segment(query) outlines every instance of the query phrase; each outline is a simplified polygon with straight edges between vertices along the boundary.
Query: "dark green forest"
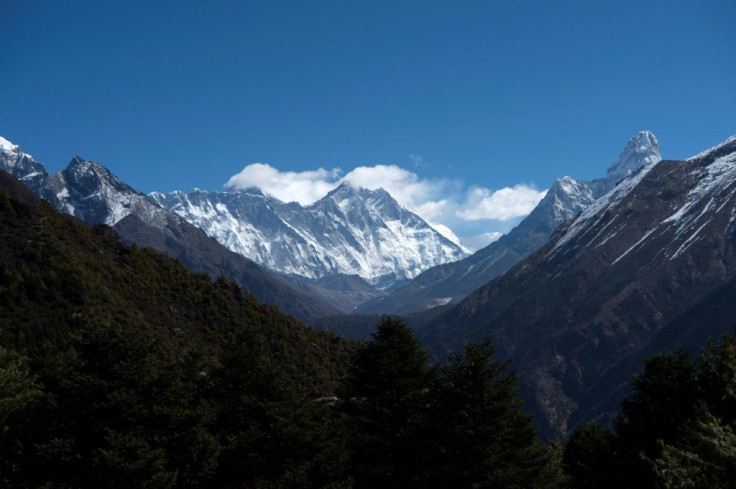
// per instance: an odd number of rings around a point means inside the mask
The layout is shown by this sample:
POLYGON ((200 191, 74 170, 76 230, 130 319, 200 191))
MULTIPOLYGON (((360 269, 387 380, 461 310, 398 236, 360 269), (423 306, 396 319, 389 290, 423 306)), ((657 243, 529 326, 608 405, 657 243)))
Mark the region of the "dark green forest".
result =
POLYGON ((641 371, 631 379, 630 395, 622 400, 620 414, 609 423, 581 425, 565 440, 539 441, 531 415, 524 411, 509 362, 495 361, 491 338, 469 345, 442 365, 433 365, 410 328, 398 318, 382 318, 370 340, 360 345, 308 327, 257 300, 231 283, 190 272, 178 262, 150 250, 123 246, 108 226, 91 227, 59 214, 18 185, 6 182, 0 194, 0 486, 15 488, 185 487, 262 488, 595 488, 620 487, 665 488, 732 488, 736 476, 736 338, 729 334, 709 343, 695 359, 685 352, 661 353, 646 360, 641 371))

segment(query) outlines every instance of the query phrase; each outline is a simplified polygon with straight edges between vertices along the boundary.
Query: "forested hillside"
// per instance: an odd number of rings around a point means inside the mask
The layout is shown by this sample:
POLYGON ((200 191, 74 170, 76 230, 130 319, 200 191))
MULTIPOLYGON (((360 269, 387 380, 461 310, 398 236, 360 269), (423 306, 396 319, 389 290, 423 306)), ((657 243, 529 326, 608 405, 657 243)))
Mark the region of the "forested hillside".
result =
POLYGON ((442 368, 432 364, 410 328, 396 318, 383 318, 369 340, 360 346, 308 328, 271 307, 263 305, 231 283, 188 271, 180 264, 154 251, 124 246, 108 226, 91 227, 56 212, 13 179, 0 175, 0 450, 0 486, 15 488, 189 487, 324 488, 461 488, 728 487, 736 468, 733 406, 736 377, 736 341, 731 335, 709 345, 695 361, 684 352, 654 355, 632 381, 632 395, 625 400, 611 432, 599 424, 580 427, 569 440, 540 443, 530 414, 524 411, 510 363, 495 360, 492 339, 467 344, 462 354, 453 354, 442 368))
POLYGON ((112 324, 140 332, 158 341, 168 356, 175 357, 188 348, 197 347, 212 361, 216 363, 220 347, 228 342, 230 335, 246 330, 265 337, 275 358, 286 365, 306 390, 320 393, 331 392, 345 360, 346 344, 334 335, 305 328, 301 323, 271 306, 264 305, 238 287, 225 280, 212 281, 208 275, 193 273, 179 263, 155 251, 122 245, 113 230, 105 225, 89 226, 71 217, 59 214, 46 203, 41 201, 10 176, 3 173, 0 177, 0 258, 0 322, 5 342, 24 352, 35 353, 44 342, 62 343, 75 328, 90 324, 103 325, 112 324))
POLYGON ((648 358, 640 372, 630 379, 631 394, 621 401, 621 413, 613 421, 612 430, 594 422, 580 426, 573 432, 566 446, 562 462, 571 484, 579 489, 636 488, 733 488, 736 464, 736 337, 731 333, 726 333, 717 341, 711 340, 694 358, 687 350, 663 351, 648 358))
POLYGON ((522 412, 512 371, 493 361, 491 343, 469 346, 465 355, 454 357, 446 370, 432 365, 410 329, 398 320, 385 319, 368 343, 359 348, 328 333, 311 330, 271 307, 263 305, 231 283, 190 272, 180 264, 154 251, 121 245, 110 227, 87 225, 53 210, 13 179, 5 176, 0 189, 0 473, 3 487, 357 487, 444 487, 453 481, 466 488, 485 480, 511 487, 553 487, 561 475, 552 453, 537 440, 531 416, 522 412))

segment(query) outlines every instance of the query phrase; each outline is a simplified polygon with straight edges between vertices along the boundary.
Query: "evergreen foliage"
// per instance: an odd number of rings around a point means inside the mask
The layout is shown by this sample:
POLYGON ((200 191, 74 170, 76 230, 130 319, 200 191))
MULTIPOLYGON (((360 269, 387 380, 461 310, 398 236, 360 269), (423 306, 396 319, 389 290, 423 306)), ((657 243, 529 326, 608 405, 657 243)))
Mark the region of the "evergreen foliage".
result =
POLYGON ((509 362, 497 362, 493 360, 493 346, 489 337, 482 342, 468 344, 464 355, 451 355, 449 366, 444 371, 444 380, 438 393, 437 414, 438 446, 441 450, 434 465, 435 471, 430 481, 433 487, 482 488, 516 488, 553 487, 558 481, 547 470, 550 460, 543 446, 538 442, 531 415, 522 411, 522 402, 518 395, 515 374, 509 370, 509 362))
POLYGON ((232 486, 279 487, 324 487, 333 481, 323 473, 338 446, 332 440, 333 426, 315 398, 333 393, 347 364, 351 344, 325 332, 310 330, 272 307, 264 305, 224 279, 213 281, 206 275, 192 273, 177 262, 150 250, 121 245, 113 231, 105 226, 88 226, 20 193, 0 192, 0 484, 4 487, 205 487, 237 477, 232 486), (228 427, 235 433, 249 432, 249 470, 233 471, 233 437, 228 427), (229 376, 238 380, 239 395, 236 402, 222 397, 229 376), (232 419, 239 410, 247 414, 232 419), (244 350, 243 344, 259 345, 244 350))
POLYGON ((662 353, 646 360, 642 371, 631 379, 632 394, 623 401, 612 432, 595 423, 577 428, 561 452, 558 445, 545 446, 539 442, 530 416, 524 412, 509 363, 494 361, 491 339, 469 344, 442 369, 432 365, 410 328, 397 318, 384 318, 369 341, 358 347, 328 333, 311 330, 272 307, 265 306, 228 281, 192 273, 177 262, 150 250, 121 245, 110 227, 90 227, 55 212, 46 203, 24 200, 0 189, 0 486, 12 488, 191 487, 320 488, 536 488, 557 487, 728 488, 736 478, 736 336, 729 334, 709 343, 694 361, 687 352, 662 353))
POLYGON ((621 414, 614 422, 615 431, 610 433, 595 425, 579 428, 570 438, 563 457, 563 467, 576 488, 601 487, 684 488, 732 488, 736 479, 736 403, 736 336, 726 332, 719 341, 710 341, 694 361, 686 351, 664 352, 647 359, 641 372, 631 378, 632 394, 621 402, 621 414))
POLYGON ((725 424, 706 411, 696 422, 683 430, 682 437, 677 444, 662 444, 662 455, 656 462, 656 470, 664 489, 692 488, 697 489, 727 489, 733 487, 736 482, 736 436, 732 427, 725 424))
POLYGON ((508 370, 508 364, 492 361, 493 349, 490 339, 478 344, 469 344, 464 355, 453 355, 450 365, 441 371, 427 364, 427 356, 408 327, 397 318, 385 318, 372 338, 356 355, 341 395, 341 407, 349 434, 348 442, 352 452, 351 468, 356 487, 519 488, 556 487, 562 477, 544 446, 540 445, 530 414, 524 413, 516 388, 514 374, 508 370))
POLYGON ((597 423, 589 423, 576 428, 570 436, 565 447, 562 460, 562 467, 564 471, 574 482, 574 487, 581 489, 612 489, 625 487, 621 480, 626 468, 617 464, 614 436, 597 423))
POLYGON ((297 394, 286 375, 268 355, 268 351, 262 339, 251 336, 240 336, 225 353, 221 367, 213 374, 209 388, 217 420, 215 429, 218 439, 222 440, 221 469, 215 482, 217 487, 312 487, 315 482, 328 483, 332 477, 340 477, 340 470, 326 473, 323 469, 331 459, 339 458, 342 451, 332 439, 333 426, 328 422, 326 409, 318 403, 297 394))
POLYGON ((79 329, 64 348, 48 345, 30 370, 19 356, 3 351, 0 381, 6 426, 3 432, 0 471, 4 487, 60 487, 89 488, 112 487, 278 487, 309 488, 339 483, 344 471, 340 465, 342 447, 333 440, 335 429, 320 404, 301 395, 280 365, 269 359, 264 339, 247 335, 235 340, 223 355, 223 364, 206 371, 200 355, 191 354, 170 362, 160 355, 161 345, 134 331, 115 325, 88 325, 79 329))
POLYGON ((386 318, 378 326, 370 341, 357 351, 340 393, 342 411, 346 417, 349 446, 352 452, 351 465, 356 488, 369 488, 382 487, 391 488, 412 487, 420 476, 422 448, 433 387, 437 383, 438 371, 427 364, 427 354, 406 324, 395 318, 386 318))
POLYGON ((219 351, 232 335, 244 330, 263 336, 274 359, 284 364, 299 388, 312 395, 326 395, 334 392, 349 357, 351 345, 330 333, 310 329, 271 306, 264 305, 238 287, 224 279, 212 281, 208 275, 193 273, 176 261, 152 250, 122 245, 111 228, 101 225, 91 227, 69 216, 59 214, 45 202, 24 202, 0 188, 0 337, 24 355, 38 354, 42 340, 58 344, 65 342, 69 334, 86 324, 113 324, 134 329, 161 343, 163 354, 175 359, 191 347, 199 348, 210 363, 217 363, 219 351))
POLYGON ((622 442, 643 451, 648 457, 654 455, 657 451, 658 440, 671 441, 677 436, 679 428, 695 416, 696 406, 693 401, 698 398, 698 384, 696 374, 696 367, 687 351, 679 350, 670 355, 664 354, 654 356, 646 361, 643 370, 631 379, 631 386, 634 394, 623 399, 621 403, 621 414, 615 424, 617 433, 622 442))
POLYGON ((0 484, 4 487, 13 487, 15 480, 23 478, 21 464, 27 457, 27 451, 22 439, 28 431, 33 429, 33 417, 28 413, 35 413, 43 396, 42 387, 31 372, 26 360, 13 351, 0 347, 0 484))

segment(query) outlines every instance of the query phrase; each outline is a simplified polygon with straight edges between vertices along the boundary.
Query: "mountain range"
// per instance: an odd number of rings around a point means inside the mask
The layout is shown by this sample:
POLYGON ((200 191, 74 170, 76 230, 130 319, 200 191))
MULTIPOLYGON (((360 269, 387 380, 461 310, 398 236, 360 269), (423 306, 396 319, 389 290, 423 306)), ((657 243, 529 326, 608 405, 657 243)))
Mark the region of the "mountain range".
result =
POLYGON ((561 224, 574 217, 596 200, 608 192, 621 180, 643 167, 654 164, 661 160, 659 144, 655 136, 649 131, 641 131, 631 138, 618 158, 608 168, 606 177, 588 181, 577 180, 568 176, 558 179, 531 213, 516 227, 486 247, 463 259, 428 269, 409 283, 390 294, 372 299, 357 308, 356 314, 409 314, 421 312, 434 307, 456 303, 470 293, 500 275, 527 256, 541 247, 561 224))
POLYGON ((390 290, 406 282, 428 268, 464 257, 466 253, 461 247, 439 233, 422 219, 402 206, 383 189, 370 190, 342 183, 323 198, 306 207, 295 202, 285 203, 256 189, 222 192, 194 190, 188 193, 174 192, 169 194, 153 193, 149 196, 157 203, 181 216, 233 251, 247 257, 268 268, 289 275, 314 280, 333 275, 356 275, 379 290, 390 290))
POLYGON ((4 138, 0 138, 0 168, 20 179, 32 190, 60 210, 92 224, 103 223, 114 227, 124 241, 154 248, 179 259, 191 268, 215 276, 224 275, 249 290, 262 300, 304 319, 351 312, 360 304, 406 282, 428 268, 459 259, 467 254, 465 250, 438 232, 422 219, 399 204, 384 189, 370 190, 344 183, 310 206, 282 202, 255 189, 226 192, 202 191, 142 194, 121 181, 103 165, 75 156, 64 170, 52 176, 44 166, 4 138))
MULTIPOLYGON (((330 333, 307 328, 299 321, 274 307, 266 305, 225 279, 212 280, 206 275, 190 271, 181 263, 155 251, 121 243, 116 232, 104 224, 90 225, 54 209, 7 172, 0 171, 0 332, 3 353, 15 348, 27 355, 49 358, 54 349, 68 344, 72 336, 89 327, 121 328, 133 342, 145 338, 139 345, 142 351, 156 352, 157 360, 184 360, 187 350, 195 349, 199 368, 206 369, 218 363, 235 335, 262 337, 271 358, 284 365, 305 394, 319 396, 333 393, 353 346, 330 333)), ((116 355, 120 350, 95 350, 108 366, 124 357, 116 355)), ((11 390, 3 389, 3 402, 13 399, 11 390)), ((88 396, 99 387, 86 384, 83 389, 88 396)), ((149 365, 132 364, 135 369, 147 369, 149 365)))
POLYGON ((736 287, 736 136, 686 161, 662 161, 642 167, 557 230, 546 244, 496 279, 472 293, 458 305, 422 327, 421 338, 439 355, 461 348, 464 343, 491 334, 499 357, 513 360, 523 396, 546 436, 564 433, 582 421, 604 416, 617 402, 629 376, 637 369, 643 355, 655 353, 662 348, 684 347, 696 351, 710 334, 716 336, 735 325, 728 304, 736 287))
MULTIPOLYGON (((605 418, 616 406, 628 378, 640 364, 641 358, 662 348, 684 347, 696 351, 707 339, 732 326, 731 313, 736 284, 736 136, 685 161, 661 160, 657 139, 646 130, 634 135, 603 178, 585 182, 568 177, 558 179, 532 213, 507 235, 469 257, 462 258, 464 251, 398 204, 387 193, 342 185, 310 206, 281 202, 254 189, 231 192, 192 191, 146 196, 125 185, 103 166, 76 156, 64 171, 51 176, 43 165, 0 137, 0 168, 10 172, 56 208, 90 223, 111 224, 123 240, 162 250, 196 270, 231 278, 257 296, 303 319, 312 320, 353 310, 368 313, 419 313, 410 319, 421 339, 439 360, 488 334, 493 338, 498 358, 513 360, 522 394, 544 437, 565 433, 583 421, 605 418), (271 271, 222 245, 245 252, 250 249, 280 272, 271 271), (206 227, 206 233, 188 221, 206 227)), ((366 316, 345 319, 344 315, 334 322, 347 335, 352 324, 373 325, 376 320, 366 316)))
POLYGON ((19 179, 31 190, 60 211, 77 217, 90 224, 107 224, 115 229, 123 242, 153 248, 179 260, 190 269, 216 277, 224 276, 238 284, 264 302, 277 306, 298 318, 305 319, 335 314, 337 310, 320 298, 306 291, 282 277, 259 266, 250 260, 228 250, 200 230, 175 214, 162 208, 121 181, 102 165, 75 156, 66 168, 52 176, 43 165, 5 139, 0 138, 0 168, 19 179))

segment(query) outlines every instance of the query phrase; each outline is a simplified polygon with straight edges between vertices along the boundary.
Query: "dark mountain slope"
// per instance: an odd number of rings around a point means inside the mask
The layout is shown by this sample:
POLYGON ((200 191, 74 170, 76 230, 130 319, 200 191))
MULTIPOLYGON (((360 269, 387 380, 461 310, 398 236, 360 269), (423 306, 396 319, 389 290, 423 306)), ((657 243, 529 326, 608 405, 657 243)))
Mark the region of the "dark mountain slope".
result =
POLYGON ((165 210, 123 182, 102 165, 75 156, 66 168, 55 175, 50 175, 44 166, 16 147, 8 144, 0 148, 0 168, 17 177, 33 191, 62 212, 73 215, 90 224, 107 224, 115 228, 124 242, 155 249, 177 259, 194 271, 207 273, 214 278, 223 276, 243 287, 262 301, 276 306, 301 319, 305 319, 337 314, 337 310, 316 295, 302 289, 280 276, 261 267, 244 257, 230 251, 199 229, 172 212, 165 210))
MULTIPOLYGON (((491 333, 500 356, 514 359, 524 397, 547 435, 568 430, 580 411, 591 415, 590 406, 598 401, 589 393, 594 387, 599 393, 615 389, 631 372, 624 368, 616 375, 610 375, 622 361, 645 351, 659 334, 666 334, 679 318, 731 280, 736 272, 736 138, 686 161, 663 161, 624 180, 616 189, 587 208, 577 219, 559 231, 544 247, 469 297, 423 331, 423 339, 438 351, 459 349, 465 341, 491 333), (605 386, 598 382, 607 374, 605 386)), ((674 332, 668 344, 682 343, 687 338, 674 332)))
POLYGON ((321 298, 338 310, 352 313, 357 306, 375 297, 385 294, 371 285, 366 280, 356 275, 332 274, 316 279, 308 279, 296 276, 289 276, 288 279, 313 294, 321 298))
POLYGON ((406 285, 387 296, 375 298, 358 308, 356 312, 360 314, 411 314, 449 303, 456 303, 469 294, 505 272, 524 258, 541 247, 561 224, 574 217, 589 205, 612 189, 622 179, 641 168, 655 163, 661 160, 658 142, 650 131, 641 131, 630 139, 617 160, 609 166, 606 177, 590 181, 578 181, 568 176, 558 179, 531 213, 516 227, 498 240, 468 257, 458 261, 437 266, 425 271, 406 285))
POLYGON ((626 381, 627 377, 641 368, 642 360, 664 351, 672 352, 678 349, 690 350, 695 356, 710 338, 717 339, 726 331, 736 329, 736 316, 733 312, 736 298, 736 277, 732 277, 724 285, 720 286, 657 333, 647 346, 622 358, 602 375, 586 392, 579 402, 580 408, 571 415, 570 426, 596 419, 605 423, 609 421, 610 414, 617 411, 622 395, 628 394, 629 385, 626 381))
POLYGON ((274 357, 281 361, 304 388, 313 393, 327 393, 334 387, 347 352, 345 343, 332 334, 307 329, 296 320, 261 302, 235 285, 223 279, 213 282, 207 274, 194 274, 175 260, 152 250, 126 246, 120 243, 114 230, 106 225, 89 226, 71 217, 59 214, 46 202, 41 201, 3 171, 0 180, 0 333, 4 341, 22 350, 38 348, 44 341, 61 342, 76 328, 87 323, 115 324, 145 332, 163 343, 173 355, 195 345, 216 362, 219 349, 232 333, 245 329, 266 337, 274 357))
POLYGON ((150 247, 178 260, 192 270, 208 274, 214 278, 223 276, 237 284, 264 302, 278 307, 286 313, 301 319, 315 318, 335 314, 337 310, 315 295, 301 290, 286 279, 261 267, 252 261, 228 250, 194 226, 178 221, 162 230, 146 223, 132 213, 115 224, 114 228, 124 243, 150 247))

